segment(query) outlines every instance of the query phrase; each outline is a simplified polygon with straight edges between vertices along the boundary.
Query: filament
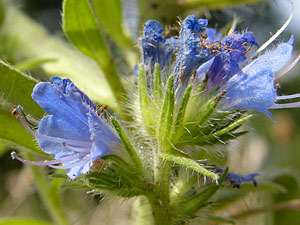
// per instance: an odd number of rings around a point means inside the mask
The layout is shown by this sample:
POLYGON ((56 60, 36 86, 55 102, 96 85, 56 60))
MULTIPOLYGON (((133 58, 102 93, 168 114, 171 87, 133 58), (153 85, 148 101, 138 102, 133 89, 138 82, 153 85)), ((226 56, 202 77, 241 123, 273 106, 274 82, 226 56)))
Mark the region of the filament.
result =
POLYGON ((91 156, 90 158, 90 154, 87 155, 81 160, 77 162, 67 165, 58 166, 52 165, 47 165, 50 167, 56 169, 68 169, 79 166, 85 164, 89 159, 90 161, 91 156))
POLYGON ((278 100, 286 100, 291 99, 300 98, 300 94, 294 94, 292 95, 277 96, 276 98, 276 102, 278 100))
POLYGON ((39 166, 52 166, 53 164, 57 164, 66 162, 72 160, 78 159, 78 158, 83 156, 86 154, 74 154, 69 156, 63 157, 59 159, 53 160, 36 161, 32 161, 26 160, 20 157, 15 153, 17 152, 11 152, 11 157, 12 159, 16 159, 21 162, 25 164, 39 166))
POLYGON ((277 32, 272 36, 257 50, 256 54, 260 53, 262 51, 270 44, 284 31, 291 21, 294 13, 294 0, 292 0, 291 3, 292 6, 290 14, 287 20, 286 21, 278 31, 277 29, 277 32))
POLYGON ((299 108, 300 106, 300 102, 295 102, 293 103, 279 104, 275 104, 271 107, 269 108, 272 109, 276 109, 291 108, 299 108))

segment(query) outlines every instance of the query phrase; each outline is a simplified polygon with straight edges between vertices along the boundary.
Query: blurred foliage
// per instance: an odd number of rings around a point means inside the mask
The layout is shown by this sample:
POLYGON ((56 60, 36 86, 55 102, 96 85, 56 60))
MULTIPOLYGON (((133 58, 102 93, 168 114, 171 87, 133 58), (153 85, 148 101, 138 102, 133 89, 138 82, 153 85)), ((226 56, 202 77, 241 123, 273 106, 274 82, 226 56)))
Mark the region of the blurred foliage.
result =
MULTIPOLYGON (((56 173, 46 180, 45 169, 34 168, 35 180, 27 171, 27 167, 18 168, 18 163, 9 160, 9 151, 19 148, 41 153, 30 134, 24 131, 21 124, 10 114, 13 105, 21 104, 26 112, 31 114, 34 119, 39 119, 44 113, 30 98, 31 89, 38 80, 47 80, 50 76, 57 75, 70 78, 95 101, 102 104, 108 104, 111 109, 118 110, 118 96, 114 96, 111 87, 109 74, 122 71, 112 60, 117 45, 126 52, 122 58, 114 61, 126 59, 131 67, 136 58, 132 55, 137 51, 134 47, 138 42, 129 34, 124 25, 126 18, 122 17, 122 5, 130 0, 121 0, 107 1, 103 0, 81 1, 64 1, 65 7, 75 7, 82 3, 75 15, 64 14, 63 27, 69 39, 85 56, 75 50, 63 36, 62 30, 54 25, 60 23, 59 13, 52 14, 44 24, 51 30, 52 34, 36 21, 50 15, 45 12, 50 4, 56 12, 61 11, 61 1, 39 1, 31 0, 22 2, 18 1, 19 7, 10 1, 0 1, 0 55, 4 62, 0 62, 0 152, 1 198, 0 208, 1 224, 21 225, 28 224, 44 225, 52 224, 40 221, 50 220, 49 210, 58 213, 66 211, 72 224, 94 224, 101 221, 105 224, 130 224, 128 202, 117 203, 108 201, 103 193, 94 192, 93 187, 104 187, 106 181, 119 185, 118 177, 108 177, 105 170, 101 173, 90 173, 88 177, 90 184, 86 186, 94 198, 86 196, 86 191, 61 189, 61 174, 56 173), (77 36, 83 32, 81 23, 88 23, 90 30, 86 30, 84 38, 77 36), (104 183, 91 185, 97 176, 102 176, 104 183), (7 218, 13 216, 32 217, 38 220, 7 218), (10 65, 16 66, 20 71, 13 69, 10 65), (91 20, 91 13, 97 20, 91 20), (65 193, 60 197, 61 190, 65 193), (23 12, 20 8, 24 9, 28 12, 23 12), (93 45, 89 44, 92 39, 93 45)), ((238 171, 263 171, 258 181, 260 185, 256 188, 251 184, 243 185, 238 191, 227 184, 213 197, 216 185, 212 184, 206 189, 197 190, 209 193, 207 200, 212 197, 213 205, 208 202, 206 207, 199 206, 199 214, 205 215, 203 221, 211 220, 213 224, 227 223, 246 224, 299 224, 300 219, 299 208, 270 211, 261 210, 251 215, 251 209, 263 209, 267 207, 300 198, 299 178, 300 136, 300 121, 299 110, 283 110, 274 113, 276 122, 268 121, 264 115, 257 115, 250 125, 250 134, 233 146, 228 157, 230 166, 238 171), (239 213, 249 213, 249 217, 245 220, 238 217, 239 213), (265 216, 257 217, 261 213, 265 216)), ((257 29, 257 23, 260 27, 256 33, 266 41, 269 32, 273 32, 281 25, 274 22, 278 17, 265 2, 252 6, 240 6, 236 8, 223 8, 238 4, 258 2, 247 0, 240 1, 232 0, 185 0, 175 1, 139 0, 134 6, 139 9, 139 29, 147 19, 157 19, 165 25, 175 25, 179 17, 183 17, 192 11, 198 15, 211 17, 210 25, 223 26, 230 22, 233 14, 237 14, 244 21, 237 30, 244 29, 248 26, 257 29), (249 12, 251 18, 243 17, 244 11, 249 12), (264 13, 259 13, 261 7, 264 13)), ((281 93, 299 92, 300 75, 292 81, 284 84, 281 93)), ((221 159, 218 153, 207 153, 207 149, 201 149, 213 163, 221 159)), ((66 181, 62 187, 76 186, 75 182, 66 181)), ((136 179, 135 174, 127 170, 129 179, 136 179)), ((67 221, 55 221, 53 214, 51 219, 58 224, 67 224, 67 221)), ((33 157, 26 150, 27 157, 33 157)), ((300 42, 297 36, 296 45, 300 42)), ((126 181, 123 188, 127 188, 126 181)), ((132 197, 136 193, 129 193, 132 197)), ((191 199, 187 199, 186 206, 191 199)))

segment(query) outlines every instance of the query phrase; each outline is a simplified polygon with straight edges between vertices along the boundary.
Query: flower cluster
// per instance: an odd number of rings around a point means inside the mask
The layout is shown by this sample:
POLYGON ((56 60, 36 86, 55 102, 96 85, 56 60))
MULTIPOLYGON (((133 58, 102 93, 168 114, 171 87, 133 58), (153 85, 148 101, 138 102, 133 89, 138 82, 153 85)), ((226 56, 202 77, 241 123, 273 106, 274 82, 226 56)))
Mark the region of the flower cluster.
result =
MULTIPOLYGON (((278 96, 275 80, 275 73, 285 66, 291 58, 293 47, 293 37, 286 43, 281 43, 275 48, 260 55, 254 51, 258 44, 253 33, 232 34, 224 37, 211 28, 207 28, 208 23, 207 19, 198 19, 193 14, 183 19, 178 36, 172 37, 166 36, 162 25, 157 21, 152 20, 145 23, 141 43, 143 54, 143 63, 139 70, 139 98, 140 108, 135 112, 134 119, 141 117, 145 130, 142 135, 146 134, 152 138, 154 143, 161 145, 155 154, 164 153, 165 159, 184 163, 189 168, 188 162, 192 162, 195 168, 199 168, 197 163, 184 155, 184 161, 181 155, 167 155, 173 151, 194 145, 198 146, 209 145, 219 142, 224 143, 246 132, 234 133, 237 128, 250 117, 244 117, 240 110, 256 110, 266 114, 272 118, 269 109, 289 107, 298 107, 299 103, 278 104, 277 101, 293 99, 300 95, 278 96), (228 111, 231 113, 208 122, 216 110, 224 112, 228 111), (135 115, 141 112, 142 115, 135 115)), ((113 132, 107 122, 99 116, 97 108, 93 102, 68 79, 52 77, 49 82, 41 82, 36 85, 31 96, 49 115, 44 116, 37 127, 28 120, 21 107, 16 108, 19 119, 25 128, 35 136, 42 150, 46 153, 51 154, 54 160, 39 162, 32 162, 22 159, 12 152, 12 157, 29 164, 36 165, 46 165, 54 168, 67 170, 67 174, 72 180, 80 174, 86 174, 92 166, 94 160, 111 152, 115 144, 121 142, 119 137, 113 132)), ((242 183, 252 181, 256 184, 254 177, 258 174, 251 174, 245 177, 228 172, 227 180, 237 187, 242 183)), ((125 133, 117 130, 119 135, 132 154, 133 159, 141 170, 139 155, 133 145, 129 144, 128 137, 124 138, 125 133)), ((207 176, 217 177, 213 172, 200 169, 207 176)))
POLYGON ((217 35, 215 30, 211 28, 207 28, 208 23, 206 19, 198 19, 193 15, 189 15, 182 23, 180 33, 178 37, 172 37, 168 39, 161 34, 163 31, 162 26, 156 21, 148 21, 145 25, 144 34, 142 40, 142 48, 144 56, 144 63, 147 68, 153 68, 155 63, 159 63, 161 69, 165 70, 166 66, 169 66, 168 70, 175 75, 175 85, 177 92, 182 93, 188 83, 193 83, 197 85, 206 81, 206 86, 205 91, 208 96, 212 91, 217 95, 225 91, 225 96, 220 100, 219 108, 223 110, 237 109, 248 110, 254 110, 262 112, 273 118, 268 109, 291 107, 298 107, 299 103, 278 104, 277 101, 282 100, 286 100, 294 98, 299 95, 285 96, 278 96, 276 87, 274 83, 276 79, 275 73, 285 66, 289 61, 291 57, 293 48, 293 37, 286 43, 279 44, 276 48, 259 55, 252 51, 252 47, 258 47, 258 44, 252 32, 247 32, 240 34, 232 34, 221 39, 221 34, 217 35), (172 55, 176 55, 176 59, 172 61, 172 55))

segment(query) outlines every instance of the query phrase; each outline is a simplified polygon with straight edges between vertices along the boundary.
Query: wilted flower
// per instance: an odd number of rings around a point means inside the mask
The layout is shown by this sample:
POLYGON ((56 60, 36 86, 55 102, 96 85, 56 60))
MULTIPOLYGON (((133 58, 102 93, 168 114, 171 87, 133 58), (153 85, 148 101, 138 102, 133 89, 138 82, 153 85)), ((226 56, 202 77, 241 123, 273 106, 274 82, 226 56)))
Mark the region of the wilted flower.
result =
POLYGON ((27 122, 28 122, 20 106, 16 107, 19 115, 19 119, 24 127, 33 135, 35 136, 43 152, 51 154, 55 160, 48 160, 41 162, 32 162, 24 160, 12 153, 12 157, 31 165, 46 165, 53 168, 67 170, 67 175, 72 179, 76 178, 80 173, 85 175, 90 169, 94 160, 106 154, 112 150, 113 144, 120 141, 105 121, 97 115, 97 109, 94 103, 68 79, 61 79, 57 77, 52 77, 49 82, 41 82, 36 85, 33 90, 32 97, 49 115, 44 116, 39 123, 37 132, 31 129, 22 118, 22 114, 27 122), (62 164, 60 167, 54 164, 62 164))

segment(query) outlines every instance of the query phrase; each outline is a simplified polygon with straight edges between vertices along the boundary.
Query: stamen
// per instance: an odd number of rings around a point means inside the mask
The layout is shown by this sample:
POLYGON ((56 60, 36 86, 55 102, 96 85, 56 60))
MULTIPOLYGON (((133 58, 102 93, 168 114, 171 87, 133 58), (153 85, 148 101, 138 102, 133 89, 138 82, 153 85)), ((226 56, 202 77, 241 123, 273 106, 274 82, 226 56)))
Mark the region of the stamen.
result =
POLYGON ((63 157, 59 159, 53 160, 35 161, 30 161, 23 159, 16 154, 16 152, 11 152, 11 157, 13 160, 16 159, 21 162, 25 164, 39 166, 50 166, 54 164, 57 164, 64 163, 64 162, 72 160, 77 159, 80 157, 84 156, 86 154, 79 153, 64 157, 63 157))
POLYGON ((276 101, 281 100, 286 100, 291 99, 300 98, 300 94, 294 94, 292 95, 277 96, 276 98, 276 101))
POLYGON ((68 169, 79 166, 84 164, 91 158, 90 154, 89 154, 85 156, 84 159, 81 160, 72 164, 63 166, 47 165, 50 167, 56 169, 68 169))
POLYGON ((63 145, 68 149, 76 152, 84 152, 82 153, 87 152, 88 152, 92 149, 90 147, 84 148, 78 147, 74 147, 68 144, 63 145))
POLYGON ((295 60, 281 71, 280 72, 275 79, 276 80, 280 78, 284 75, 288 73, 298 62, 300 59, 300 53, 299 53, 295 60))
POLYGON ((300 108, 300 102, 296 102, 292 103, 280 104, 275 104, 271 107, 269 108, 272 109, 276 109, 291 108, 300 108))
POLYGON ((63 144, 67 144, 76 145, 82 147, 89 147, 91 146, 91 142, 79 141, 74 140, 66 139, 55 137, 48 136, 40 134, 39 133, 34 131, 26 124, 22 118, 21 114, 22 110, 22 108, 23 107, 19 106, 17 108, 18 116, 19 114, 18 118, 21 123, 26 130, 30 133, 37 138, 42 139, 48 141, 50 141, 63 144))
POLYGON ((256 54, 260 53, 262 51, 274 41, 287 27, 291 21, 294 13, 294 0, 291 1, 292 8, 290 14, 290 15, 287 20, 282 26, 274 35, 270 37, 270 39, 263 44, 257 51, 256 54))

